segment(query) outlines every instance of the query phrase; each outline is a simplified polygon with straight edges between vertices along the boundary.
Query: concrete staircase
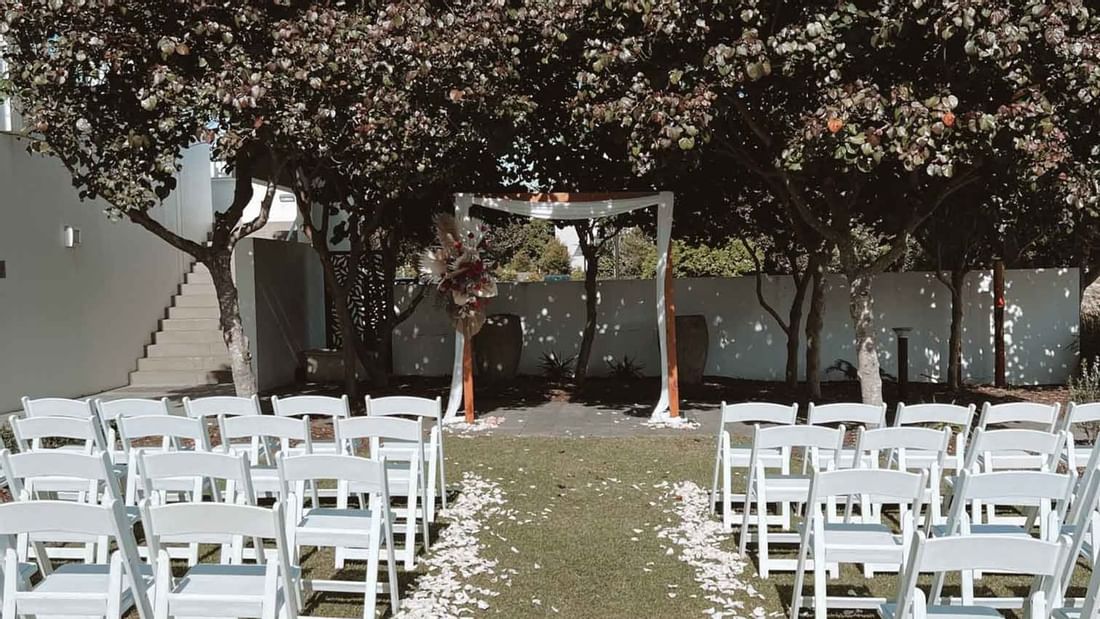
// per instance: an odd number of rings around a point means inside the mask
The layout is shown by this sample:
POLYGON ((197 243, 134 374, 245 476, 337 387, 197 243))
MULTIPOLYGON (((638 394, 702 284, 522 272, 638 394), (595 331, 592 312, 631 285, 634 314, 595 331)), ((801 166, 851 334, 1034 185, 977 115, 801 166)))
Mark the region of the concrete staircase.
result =
POLYGON ((138 369, 130 374, 130 385, 188 386, 231 382, 230 361, 219 325, 219 312, 216 294, 210 274, 206 267, 196 263, 182 285, 153 339, 153 344, 146 347, 145 357, 138 360, 138 369))

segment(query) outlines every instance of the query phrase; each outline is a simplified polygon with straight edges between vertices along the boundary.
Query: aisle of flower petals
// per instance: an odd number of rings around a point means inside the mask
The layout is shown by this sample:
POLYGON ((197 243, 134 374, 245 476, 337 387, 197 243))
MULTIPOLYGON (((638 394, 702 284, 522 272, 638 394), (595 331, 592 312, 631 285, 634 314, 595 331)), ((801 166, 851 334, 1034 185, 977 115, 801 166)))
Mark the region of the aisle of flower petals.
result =
POLYGON ((491 606, 489 601, 500 593, 484 586, 472 584, 472 580, 503 584, 507 586, 515 571, 510 569, 498 569, 498 562, 483 556, 486 545, 480 538, 483 531, 494 521, 512 516, 512 510, 508 508, 505 494, 498 484, 471 473, 466 473, 463 478, 459 495, 442 514, 446 524, 425 560, 428 571, 417 580, 414 590, 401 600, 401 610, 395 617, 432 619, 463 616, 469 616, 474 609, 485 610, 491 606))
MULTIPOLYGON (((670 542, 675 548, 667 549, 670 554, 678 551, 678 559, 693 568, 695 579, 704 593, 704 597, 716 605, 706 610, 711 618, 736 617, 764 617, 764 607, 748 603, 752 599, 763 600, 763 595, 741 577, 752 573, 752 566, 736 550, 725 550, 722 545, 731 538, 723 529, 720 522, 711 514, 709 493, 693 481, 657 483, 654 487, 662 491, 661 500, 670 505, 669 516, 664 526, 657 527, 657 536, 670 542)), ((673 597, 677 593, 670 590, 669 595, 673 597)))

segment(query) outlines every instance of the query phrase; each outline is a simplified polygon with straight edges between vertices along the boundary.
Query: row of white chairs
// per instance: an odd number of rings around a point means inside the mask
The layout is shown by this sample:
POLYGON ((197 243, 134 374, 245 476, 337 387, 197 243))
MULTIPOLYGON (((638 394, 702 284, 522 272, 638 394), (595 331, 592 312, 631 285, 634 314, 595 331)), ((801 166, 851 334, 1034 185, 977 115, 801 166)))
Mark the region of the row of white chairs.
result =
MULTIPOLYGON (((425 546, 428 542, 428 523, 436 521, 436 497, 446 504, 440 400, 399 396, 366 399, 368 417, 349 417, 347 397, 304 396, 272 399, 277 415, 260 415, 258 398, 217 397, 183 401, 187 417, 170 415, 165 401, 134 399, 106 402, 86 402, 62 399, 24 400, 26 416, 10 419, 19 451, 39 450, 51 440, 70 442, 61 448, 87 453, 100 449, 109 453, 117 474, 125 480, 119 497, 128 507, 135 507, 142 492, 136 467, 127 466, 132 452, 141 444, 147 450, 157 443, 163 452, 185 448, 203 451, 210 449, 210 431, 216 427, 221 438, 218 451, 248 454, 253 488, 260 497, 277 496, 278 486, 273 454, 332 453, 337 444, 341 453, 356 453, 361 443, 369 443, 371 455, 388 457, 391 495, 406 499, 408 506, 394 509, 403 520, 405 546, 401 552, 407 569, 414 569, 418 535, 425 546), (312 415, 327 416, 334 440, 327 443, 313 439, 312 415)), ((50 548, 51 556, 90 560, 95 549, 90 542, 82 549, 70 547, 50 548)), ((337 548, 335 562, 337 569, 363 554, 355 549, 337 548)), ((308 494, 316 506, 322 495, 337 496, 336 490, 324 490, 311 483, 308 494)), ((44 490, 79 492, 71 483, 52 482, 44 490)), ((172 488, 178 492, 190 490, 187 486, 172 488)))
MULTIPOLYGON (((94 437, 89 438, 83 448, 90 449, 97 445, 111 454, 112 462, 124 469, 128 456, 129 444, 147 437, 137 435, 140 423, 129 424, 134 432, 129 438, 120 436, 119 420, 136 417, 171 415, 167 398, 157 400, 136 398, 79 400, 62 398, 32 398, 23 397, 23 420, 41 417, 68 417, 94 420, 94 437)), ((391 416, 423 419, 426 431, 427 475, 432 482, 429 489, 428 518, 434 522, 437 499, 445 509, 446 502, 441 400, 404 396, 365 397, 366 416, 391 416)), ((310 453, 350 453, 356 437, 340 435, 334 420, 351 417, 348 397, 306 395, 270 398, 275 417, 323 419, 334 435, 332 439, 310 440, 310 453)), ((211 433, 219 416, 228 418, 258 416, 262 414, 259 397, 214 396, 194 399, 184 397, 182 401, 185 417, 203 422, 201 432, 195 430, 198 425, 174 422, 183 442, 212 447, 211 433)), ((247 434, 256 425, 245 421, 233 421, 226 427, 220 427, 223 449, 248 449, 255 467, 263 460, 268 467, 274 465, 267 451, 273 447, 260 436, 247 434), (233 439, 248 439, 246 446, 232 444, 233 439)), ((19 450, 40 446, 42 438, 29 436, 30 428, 26 424, 23 436, 12 427, 19 450)), ((288 441, 304 442, 305 438, 296 435, 287 437, 288 441)), ((85 429, 73 427, 71 432, 78 433, 85 429)), ((42 422, 41 427, 50 427, 50 422, 42 422)), ((273 435, 269 439, 281 438, 273 435)))
MULTIPOLYGON (((1087 420, 1086 414, 1059 418, 1056 406, 1019 404, 986 406, 973 437, 969 437, 974 408, 945 405, 900 406, 894 427, 886 427, 885 407, 856 404, 810 406, 807 425, 796 425, 797 407, 769 404, 723 405, 712 494, 715 505, 721 504, 727 529, 734 524, 733 502, 742 502, 740 548, 744 552, 749 541, 756 542, 761 575, 766 578, 772 570, 794 570, 797 578, 791 616, 801 607, 803 573, 812 571, 815 583, 812 604, 821 618, 828 607, 879 608, 885 600, 826 598, 825 575, 837 576, 840 563, 861 563, 867 578, 879 570, 903 573, 913 539, 965 535, 1032 537, 1056 545, 1063 534, 1073 536, 1075 549, 1056 582, 1066 584, 1077 555, 1096 562, 1097 500, 1085 490, 1099 481, 1100 450, 1073 442, 1070 425, 1087 420), (752 447, 734 447, 728 423, 753 423, 752 447), (777 542, 796 545, 800 553, 794 560, 774 560, 769 547, 777 542), (735 497, 731 485, 733 468, 747 468, 746 493, 735 497), (883 522, 883 504, 897 505, 898 532, 883 522), (792 510, 802 507, 804 512, 802 529, 792 532, 792 510), (858 425, 854 446, 846 444, 845 422, 858 425), (1078 477, 1081 449, 1092 449, 1083 476, 1078 477), (1024 517, 1005 518, 1006 507, 1025 513, 1024 517), (1040 429, 995 427, 1018 422, 1040 429), (957 428, 954 454, 949 454, 953 428, 957 428), (801 451, 802 473, 792 472, 801 451), (768 532, 774 525, 791 532, 768 532)), ((1045 600, 1028 599, 1029 606, 1049 611, 1062 591, 1044 590, 1045 600)), ((974 602, 971 578, 982 576, 980 571, 964 574, 963 604, 974 602)), ((1023 599, 976 600, 996 606, 1025 604, 1023 599)), ((932 601, 937 603, 943 578, 937 578, 932 601)), ((1072 406, 1071 411, 1087 412, 1088 408, 1072 406)))
POLYGON ((62 450, 42 450, 16 454, 3 450, 0 456, 17 501, 0 506, 0 536, 4 553, 2 596, 3 618, 36 615, 68 615, 118 617, 135 606, 141 619, 192 616, 299 617, 303 594, 316 590, 362 594, 364 617, 375 617, 377 593, 387 593, 393 613, 400 608, 387 460, 340 454, 276 455, 280 495, 271 508, 257 507, 246 455, 195 451, 133 453, 147 493, 135 509, 128 509, 110 488, 115 476, 107 453, 85 454, 62 450), (351 548, 360 552, 367 565, 363 581, 306 578, 300 564, 301 548, 351 548), (47 541, 71 541, 90 538, 111 540, 114 551, 89 563, 68 563, 55 567, 41 545, 47 541), (365 497, 364 504, 352 509, 345 500, 335 507, 305 506, 308 485, 334 481, 345 494, 354 492, 365 497), (37 497, 33 484, 49 479, 90 481, 93 487, 82 500, 68 501, 37 497), (188 562, 189 568, 182 577, 173 577, 173 548, 197 549, 200 544, 221 545, 222 551, 219 564, 188 562), (171 502, 171 492, 157 487, 161 481, 186 481, 193 491, 180 502, 171 502), (139 520, 144 530, 147 563, 143 562, 132 528, 139 520), (379 583, 380 563, 385 562, 386 582, 379 583), (28 563, 33 546, 36 564, 28 563))
MULTIPOLYGON (((1050 534, 1033 535, 1029 527, 983 528, 969 524, 964 506, 968 499, 982 498, 1004 504, 1035 496, 1041 486, 1052 485, 1047 496, 1056 496, 1076 483, 1072 475, 1038 471, 1007 471, 973 474, 963 470, 949 524, 938 530, 921 530, 916 523, 926 481, 925 474, 883 469, 852 469, 813 472, 806 504, 806 522, 802 528, 789 616, 795 619, 803 608, 811 607, 817 619, 825 619, 830 608, 875 610, 885 619, 903 618, 1000 616, 1000 609, 1019 608, 1030 619, 1096 617, 1099 610, 1100 567, 1095 560, 1088 563, 1091 572, 1084 599, 1071 599, 1067 595, 1084 539, 1082 516, 1062 532, 1057 514, 1050 513, 1050 534), (826 589, 826 571, 844 563, 891 565, 900 576, 894 598, 828 596, 826 589), (1026 595, 1014 598, 976 598, 973 581, 984 571, 1033 577, 1026 595), (846 510, 843 520, 831 520, 825 512, 828 501, 867 502, 869 497, 878 504, 897 504, 901 530, 846 510), (953 597, 942 595, 947 573, 961 573, 960 595, 953 597), (917 585, 919 574, 934 574, 928 594, 917 585), (813 575, 813 596, 802 595, 806 571, 813 575)), ((1081 500, 1095 508, 1100 476, 1093 476, 1081 500)))

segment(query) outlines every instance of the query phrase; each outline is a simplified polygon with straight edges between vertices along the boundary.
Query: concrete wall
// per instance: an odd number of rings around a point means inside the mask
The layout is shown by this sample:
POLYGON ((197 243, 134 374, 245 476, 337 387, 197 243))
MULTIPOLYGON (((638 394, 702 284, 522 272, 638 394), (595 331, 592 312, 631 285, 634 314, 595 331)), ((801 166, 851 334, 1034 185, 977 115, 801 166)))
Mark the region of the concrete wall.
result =
POLYGON ((293 382, 300 350, 325 346, 325 328, 323 276, 320 263, 310 245, 281 241, 246 238, 240 242, 235 253, 235 263, 242 317, 250 344, 259 389, 266 390, 293 382))
MULTIPOLYGON (((25 145, 10 134, 0 133, 0 211, 5 215, 0 230, 0 259, 6 262, 7 277, 0 279, 0 412, 18 408, 20 396, 79 396, 126 384, 128 374, 135 366, 178 286, 187 262, 183 255, 147 231, 129 222, 109 222, 101 202, 79 202, 67 171, 54 160, 25 153, 25 145), (62 232, 65 225, 81 229, 83 244, 72 249, 63 247, 62 232)), ((154 213, 172 230, 180 230, 183 195, 176 195, 154 213)))
MULTIPOLYGON (((1009 271, 1006 277, 1007 298, 1006 331, 1009 382, 1019 384, 1063 383, 1076 366, 1079 298, 1077 269, 1009 271)), ((755 296, 753 278, 677 280, 675 296, 679 314, 705 314, 710 338, 707 369, 709 375, 782 381, 785 358, 785 334, 760 308, 755 296)), ((896 374, 896 342, 891 327, 910 327, 910 380, 939 380, 946 374, 951 296, 931 273, 887 273, 875 279, 875 313, 883 369, 896 374)), ((577 353, 584 317, 583 283, 577 282, 500 284, 500 295, 490 302, 490 313, 518 313, 524 323, 524 349, 520 366, 521 373, 536 374, 542 352, 577 353)), ((628 356, 645 365, 646 374, 659 373, 654 301, 655 291, 653 280, 601 281, 599 288, 601 303, 591 371, 600 375, 608 369, 602 359, 628 356)), ((454 354, 451 329, 438 300, 428 297, 413 316, 398 328, 394 337, 395 370, 401 374, 449 375, 454 354)), ((970 382, 993 382, 991 272, 973 272, 967 279, 964 294, 964 377, 970 382)), ((822 361, 826 368, 838 359, 855 360, 844 277, 828 277, 822 361)), ((765 296, 784 316, 794 292, 790 277, 772 277, 765 280, 765 296)), ((400 288, 399 297, 409 292, 400 288)))

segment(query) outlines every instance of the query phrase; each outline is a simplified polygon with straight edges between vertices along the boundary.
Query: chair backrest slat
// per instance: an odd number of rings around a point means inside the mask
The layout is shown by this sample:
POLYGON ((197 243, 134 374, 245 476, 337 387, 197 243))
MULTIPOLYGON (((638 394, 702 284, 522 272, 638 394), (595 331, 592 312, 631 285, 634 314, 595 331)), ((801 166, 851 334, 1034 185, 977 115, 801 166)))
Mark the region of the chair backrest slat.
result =
POLYGON ((119 418, 117 422, 120 434, 127 449, 133 448, 133 442, 139 440, 152 437, 179 440, 190 440, 194 442, 195 449, 204 450, 208 449, 206 430, 204 425, 200 420, 186 417, 167 415, 149 415, 151 416, 127 417, 119 418))
POLYGON ((865 494, 874 495, 876 499, 891 498, 911 502, 918 500, 926 484, 926 476, 922 473, 914 473, 885 469, 841 469, 841 470, 817 472, 814 480, 816 497, 818 501, 833 497, 841 497, 865 494))
POLYGON ((856 403, 837 403, 821 405, 809 404, 807 423, 812 425, 837 423, 858 424, 870 427, 883 427, 886 423, 886 404, 879 405, 856 403))
POLYGON ((271 399, 272 405, 275 415, 285 417, 289 416, 334 417, 341 418, 350 416, 349 400, 346 395, 339 397, 305 395, 281 398, 275 395, 271 399))
POLYGON ((440 397, 433 399, 409 396, 396 396, 374 397, 366 396, 366 411, 368 416, 398 416, 421 417, 433 420, 438 423, 442 418, 442 402, 440 397))
POLYGON ((46 439, 62 439, 84 441, 87 451, 99 446, 100 438, 98 425, 92 416, 82 418, 57 416, 35 417, 24 418, 12 416, 10 421, 14 436, 21 451, 41 448, 41 440, 46 439))
POLYGON ((968 429, 972 423, 976 408, 973 404, 966 406, 942 403, 931 403, 910 405, 899 402, 894 421, 894 426, 904 426, 920 424, 948 424, 962 428, 968 429))
POLYGON ((230 416, 247 415, 258 415, 262 413, 258 394, 251 397, 223 396, 214 396, 192 399, 187 397, 183 397, 183 404, 186 415, 193 418, 203 418, 216 417, 220 415, 230 416))
POLYGON ((94 404, 97 409, 102 420, 106 423, 117 420, 122 417, 132 417, 148 415, 170 415, 167 397, 158 400, 138 398, 129 398, 114 400, 96 400, 94 404))
POLYGON ((991 425, 1002 425, 1008 423, 1030 423, 1037 424, 1047 431, 1054 431, 1059 419, 1060 404, 1047 404, 1032 402, 1014 402, 995 404, 984 402, 978 425, 978 429, 984 429, 991 425))
MULTIPOLYGON (((278 463, 280 478, 286 485, 293 482, 333 480, 352 483, 366 492, 381 492, 385 484, 385 459, 370 459, 356 456, 337 454, 308 454, 288 457, 279 456, 278 463)), ((284 487, 285 492, 291 490, 284 487)))
POLYGON ((28 397, 22 397, 22 404, 25 416, 30 417, 55 416, 85 418, 94 415, 90 401, 51 397, 32 399, 28 397))
POLYGON ((368 439, 390 439, 413 442, 422 440, 423 434, 423 425, 420 419, 414 420, 391 417, 371 417, 367 416, 342 419, 336 419, 336 434, 343 440, 368 439))
POLYGON ((721 405, 721 425, 732 423, 744 423, 748 424, 761 423, 767 423, 779 425, 792 425, 796 423, 798 407, 797 403, 789 405, 763 402, 747 402, 728 404, 723 401, 721 405))
POLYGON ((909 449, 945 452, 950 442, 951 429, 938 430, 918 427, 902 427, 894 426, 874 429, 861 429, 857 442, 857 451, 862 451, 900 449, 909 449))
POLYGON ((829 449, 838 449, 843 446, 844 428, 832 428, 820 426, 798 425, 789 426, 755 427, 753 447, 757 449, 768 449, 782 447, 795 447, 829 449))
POLYGON ((972 535, 968 536, 948 536, 924 540, 924 545, 920 563, 921 571, 936 572, 951 572, 969 570, 994 570, 1020 574, 1053 575, 1057 573, 1064 550, 1063 542, 1055 543, 1021 536, 1001 535, 972 535))
POLYGON ((118 531, 118 524, 115 519, 114 510, 117 500, 110 500, 104 505, 53 500, 38 500, 36 501, 22 501, 0 504, 0 535, 9 535, 43 533, 70 533, 99 536, 115 536, 118 531))
POLYGON ((281 530, 281 505, 277 502, 273 508, 269 508, 221 503, 193 503, 187 502, 153 506, 147 500, 142 502, 142 512, 149 527, 157 537, 177 536, 201 539, 211 535, 224 534, 267 539, 277 539, 281 530))

